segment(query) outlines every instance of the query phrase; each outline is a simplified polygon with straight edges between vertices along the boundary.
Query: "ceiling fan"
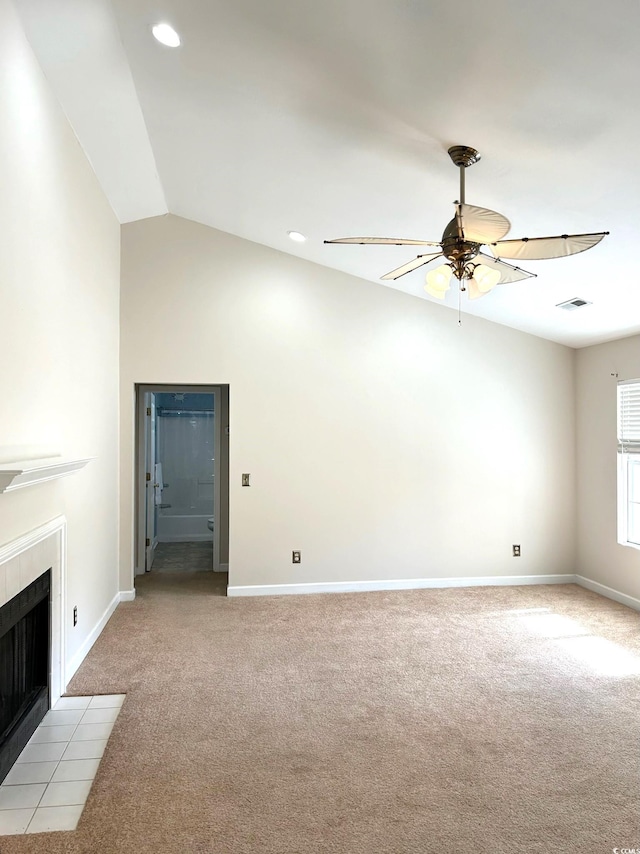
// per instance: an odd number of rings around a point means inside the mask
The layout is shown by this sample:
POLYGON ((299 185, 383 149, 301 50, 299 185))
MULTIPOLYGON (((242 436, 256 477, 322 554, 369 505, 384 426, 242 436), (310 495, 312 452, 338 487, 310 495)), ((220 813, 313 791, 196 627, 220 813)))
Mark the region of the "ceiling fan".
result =
POLYGON ((443 300, 453 275, 459 280, 461 292, 466 290, 470 299, 477 299, 489 293, 496 285, 516 282, 536 275, 504 261, 504 258, 527 261, 557 258, 582 252, 598 244, 609 232, 503 240, 510 228, 510 223, 501 213, 465 203, 465 169, 479 161, 481 155, 469 146, 453 146, 447 150, 452 161, 460 169, 460 200, 455 202, 455 217, 447 224, 440 242, 406 239, 366 237, 341 238, 323 241, 328 244, 400 245, 438 247, 429 253, 418 255, 415 259, 381 276, 382 280, 394 280, 440 257, 445 257, 446 263, 428 272, 424 289, 433 297, 443 300), (487 245, 492 256, 480 250, 487 245))

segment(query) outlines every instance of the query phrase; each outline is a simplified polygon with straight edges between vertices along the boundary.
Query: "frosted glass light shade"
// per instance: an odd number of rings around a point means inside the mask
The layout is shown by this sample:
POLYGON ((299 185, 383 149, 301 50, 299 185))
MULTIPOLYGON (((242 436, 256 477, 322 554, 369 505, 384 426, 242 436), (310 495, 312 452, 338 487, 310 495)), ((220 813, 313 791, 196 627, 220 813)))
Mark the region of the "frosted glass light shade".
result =
POLYGON ((475 300, 484 296, 489 292, 487 291, 481 291, 475 278, 470 279, 466 280, 465 286, 468 298, 471 300, 475 300))
POLYGON ((473 279, 474 279, 480 292, 483 293, 487 293, 493 289, 498 283, 501 277, 500 271, 483 264, 480 264, 475 267, 473 279))
POLYGON ((439 299, 444 299, 445 294, 450 286, 450 280, 452 275, 452 271, 449 265, 441 265, 427 274, 426 278, 425 291, 432 296, 439 299))

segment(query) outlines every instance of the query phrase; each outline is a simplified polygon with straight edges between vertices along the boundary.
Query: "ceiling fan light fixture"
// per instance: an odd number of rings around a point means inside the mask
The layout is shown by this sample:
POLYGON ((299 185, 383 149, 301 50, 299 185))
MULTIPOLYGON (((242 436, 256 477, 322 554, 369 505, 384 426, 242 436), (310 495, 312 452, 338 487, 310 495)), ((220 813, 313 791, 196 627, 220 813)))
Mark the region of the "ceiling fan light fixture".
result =
POLYGON ((450 265, 442 265, 428 272, 426 278, 425 291, 432 296, 439 299, 443 299, 447 290, 449 290, 452 271, 450 265))
POLYGON ((440 290, 435 289, 431 287, 427 284, 424 289, 429 295, 437 299, 444 300, 446 292, 449 288, 448 287, 440 290))
POLYGON ((479 290, 482 294, 490 292, 498 283, 501 277, 500 271, 493 269, 487 265, 483 264, 478 264, 473 271, 473 279, 476 283, 479 290))
POLYGON ((152 28, 152 34, 160 43, 168 47, 178 47, 181 43, 180 35, 167 23, 157 23, 152 28))
POLYGON ((474 300, 482 297, 487 295, 491 291, 485 291, 481 290, 475 278, 471 278, 466 280, 465 287, 466 292, 469 300, 474 300))

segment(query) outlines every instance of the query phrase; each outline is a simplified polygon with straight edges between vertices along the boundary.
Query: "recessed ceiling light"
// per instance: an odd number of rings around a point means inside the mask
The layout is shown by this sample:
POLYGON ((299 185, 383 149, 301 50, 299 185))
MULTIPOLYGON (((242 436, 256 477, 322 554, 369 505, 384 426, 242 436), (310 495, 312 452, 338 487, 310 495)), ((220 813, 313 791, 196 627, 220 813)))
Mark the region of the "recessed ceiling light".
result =
POLYGON ((287 233, 290 238, 294 241, 299 242, 305 242, 307 238, 302 233, 295 231, 288 231, 287 233))
POLYGON ((181 41, 178 33, 168 24, 164 23, 160 23, 152 26, 152 35, 162 44, 169 47, 176 47, 180 45, 181 41))

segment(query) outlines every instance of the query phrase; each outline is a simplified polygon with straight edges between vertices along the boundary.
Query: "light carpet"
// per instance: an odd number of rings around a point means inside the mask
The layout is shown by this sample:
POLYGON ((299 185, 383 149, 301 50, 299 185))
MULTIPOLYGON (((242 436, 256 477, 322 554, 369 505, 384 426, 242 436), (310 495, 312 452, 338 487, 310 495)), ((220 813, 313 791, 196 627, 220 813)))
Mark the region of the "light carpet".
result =
POLYGON ((637 613, 573 585, 429 590, 264 598, 225 599, 220 578, 206 573, 152 574, 139 580, 135 602, 121 604, 72 682, 69 694, 127 693, 77 831, 1 839, 1 854, 178 853, 263 854, 553 854, 610 854, 613 848, 640 846, 640 642, 637 613))

